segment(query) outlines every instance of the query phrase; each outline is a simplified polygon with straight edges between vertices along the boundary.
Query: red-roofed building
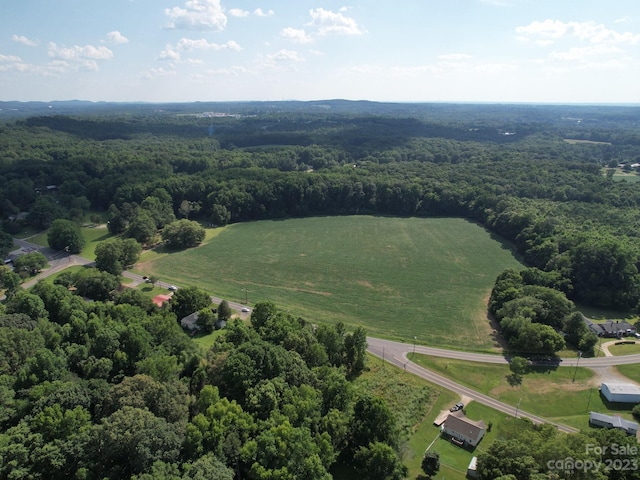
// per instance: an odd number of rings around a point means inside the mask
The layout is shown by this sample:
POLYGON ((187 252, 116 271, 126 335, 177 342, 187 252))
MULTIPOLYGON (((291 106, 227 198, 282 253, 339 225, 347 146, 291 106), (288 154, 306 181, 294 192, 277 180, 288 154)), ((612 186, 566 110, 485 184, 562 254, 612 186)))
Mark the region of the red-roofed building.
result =
POLYGON ((152 300, 155 305, 156 305, 160 308, 162 308, 166 302, 167 304, 171 299, 171 295, 165 295, 161 294, 156 296, 152 300))

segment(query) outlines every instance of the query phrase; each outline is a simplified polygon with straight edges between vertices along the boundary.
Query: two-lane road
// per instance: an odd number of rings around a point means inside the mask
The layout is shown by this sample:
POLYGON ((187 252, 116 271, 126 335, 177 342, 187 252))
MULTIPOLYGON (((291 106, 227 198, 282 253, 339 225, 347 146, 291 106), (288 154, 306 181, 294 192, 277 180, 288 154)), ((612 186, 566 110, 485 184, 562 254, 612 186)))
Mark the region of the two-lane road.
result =
MULTIPOLYGON (((469 361, 499 364, 509 364, 505 356, 478 353, 455 351, 450 350, 391 341, 372 337, 368 337, 368 351, 383 360, 440 386, 509 415, 528 418, 535 423, 550 423, 556 426, 559 430, 569 433, 579 432, 576 428, 550 422, 546 419, 522 410, 518 408, 495 399, 489 396, 453 381, 448 378, 420 366, 410 361, 407 356, 411 352, 439 357, 469 361)), ((596 365, 612 365, 617 363, 605 363, 605 358, 598 359, 581 359, 581 366, 587 360, 597 361, 596 365)), ((566 359, 559 365, 566 366, 573 366, 578 359, 566 359)), ((606 359, 615 359, 621 357, 606 357, 606 359)))

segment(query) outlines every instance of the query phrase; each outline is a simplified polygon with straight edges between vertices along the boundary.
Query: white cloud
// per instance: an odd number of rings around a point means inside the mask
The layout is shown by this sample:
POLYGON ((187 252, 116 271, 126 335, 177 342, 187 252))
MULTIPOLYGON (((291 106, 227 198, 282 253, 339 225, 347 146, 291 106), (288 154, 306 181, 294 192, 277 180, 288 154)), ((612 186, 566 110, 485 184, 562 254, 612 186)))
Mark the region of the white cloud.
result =
POLYGON ((563 38, 572 38, 596 44, 604 43, 611 44, 636 44, 640 42, 640 34, 634 34, 630 32, 620 32, 607 28, 601 24, 597 24, 593 21, 585 22, 565 22, 558 20, 547 19, 543 21, 535 21, 525 26, 520 26, 516 28, 516 33, 520 35, 521 39, 533 41, 544 46, 549 45, 563 38))
POLYGON ((280 37, 294 42, 303 44, 306 43, 310 43, 314 40, 310 36, 306 34, 305 30, 301 29, 296 29, 291 27, 287 27, 280 31, 280 37))
POLYGON ((275 53, 268 55, 266 59, 279 62, 300 62, 305 60, 299 56, 298 52, 285 49, 283 49, 275 53))
POLYGON ((274 15, 275 12, 271 9, 266 11, 260 8, 257 8, 252 12, 238 8, 233 8, 228 11, 230 16, 242 18, 250 16, 252 14, 259 17, 266 17, 274 15))
POLYGON ((108 48, 104 46, 95 47, 91 45, 81 46, 75 46, 68 48, 60 47, 52 41, 48 45, 48 53, 51 58, 55 58, 74 61, 83 60, 110 60, 113 56, 113 52, 108 48))
POLYGON ((174 47, 169 44, 167 44, 165 50, 162 50, 159 55, 158 60, 179 61, 180 59, 180 54, 174 48, 174 47))
POLYGON ((235 41, 229 41, 223 44, 210 43, 205 39, 195 39, 181 38, 175 47, 179 50, 189 51, 198 49, 223 50, 227 49, 237 51, 243 50, 235 41))
POLYGON ((550 52, 545 59, 541 59, 536 62, 540 67, 552 72, 562 71, 566 73, 569 69, 591 70, 600 70, 610 68, 623 68, 634 64, 633 60, 625 50, 632 46, 640 43, 640 35, 629 32, 622 32, 591 21, 585 22, 566 22, 548 19, 543 21, 536 21, 516 29, 522 39, 532 41, 539 45, 544 46, 556 45, 556 50, 550 52))
POLYGON ((177 29, 210 30, 222 31, 226 27, 227 19, 219 0, 186 0, 184 7, 175 7, 165 9, 165 14, 169 17, 170 21, 166 28, 177 29))
POLYGON ((262 17, 272 16, 275 12, 272 10, 264 11, 260 8, 258 8, 253 11, 254 15, 262 17))
POLYGON ((568 25, 564 22, 556 20, 547 19, 543 21, 534 21, 526 26, 520 26, 516 28, 516 33, 520 35, 525 39, 531 39, 535 41, 551 42, 564 36, 568 30, 568 25))
POLYGON ((24 36, 20 35, 15 35, 15 34, 11 36, 13 42, 20 43, 27 46, 37 46, 39 42, 31 40, 24 36))
POLYGON ((112 31, 107 34, 108 41, 113 44, 122 44, 127 43, 130 41, 118 31, 112 31))
POLYGON ((282 49, 278 51, 261 57, 260 62, 254 67, 249 70, 255 73, 262 72, 266 70, 270 70, 284 68, 290 68, 293 64, 302 62, 305 60, 295 51, 286 49, 282 49))
POLYGON ((630 21, 633 19, 629 16, 624 16, 626 17, 617 18, 619 19, 614 20, 614 23, 625 23, 630 21))
POLYGON ((233 16, 234 17, 246 17, 250 15, 250 11, 244 10, 237 8, 233 8, 229 10, 229 15, 233 16))
POLYGON ((336 34, 339 35, 361 35, 363 32, 352 18, 344 16, 343 14, 334 12, 320 8, 308 11, 313 19, 307 25, 317 29, 318 35, 323 36, 336 34))
POLYGON ((585 47, 575 47, 563 52, 553 52, 549 54, 549 58, 555 60, 577 62, 588 62, 597 57, 601 57, 608 58, 613 55, 621 53, 621 49, 613 46, 605 46, 607 45, 594 46, 590 45, 585 47))
POLYGON ((176 72, 173 70, 167 70, 163 68, 150 68, 143 76, 148 79, 151 79, 159 77, 164 77, 176 75, 176 72))
POLYGON ((6 55, 0 54, 0 62, 21 62, 21 61, 20 57, 11 55, 6 55))

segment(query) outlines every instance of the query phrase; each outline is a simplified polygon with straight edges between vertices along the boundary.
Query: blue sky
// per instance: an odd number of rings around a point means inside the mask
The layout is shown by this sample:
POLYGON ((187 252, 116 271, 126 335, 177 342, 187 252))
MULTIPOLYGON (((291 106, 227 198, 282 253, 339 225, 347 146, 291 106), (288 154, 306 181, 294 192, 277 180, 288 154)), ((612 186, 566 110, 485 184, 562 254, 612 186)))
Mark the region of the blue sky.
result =
POLYGON ((183 101, 292 100, 342 99, 409 102, 418 101, 596 103, 640 103, 640 2, 636 0, 357 0, 349 1, 259 0, 0 0, 0 100, 64 100, 176 102, 183 101))

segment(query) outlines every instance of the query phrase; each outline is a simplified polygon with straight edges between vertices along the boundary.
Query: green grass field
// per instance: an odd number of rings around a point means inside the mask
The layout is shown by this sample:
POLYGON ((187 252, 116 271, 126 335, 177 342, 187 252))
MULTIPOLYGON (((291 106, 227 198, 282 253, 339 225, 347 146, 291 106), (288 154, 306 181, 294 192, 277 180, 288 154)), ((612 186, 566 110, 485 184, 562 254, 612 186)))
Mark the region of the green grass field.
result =
POLYGON ((632 364, 628 365, 619 365, 615 368, 623 375, 627 377, 636 382, 640 382, 640 364, 632 364))
POLYGON ((616 356, 621 355, 627 355, 636 354, 640 353, 640 343, 633 342, 632 340, 625 340, 632 343, 619 344, 609 345, 608 349, 611 354, 616 356))
POLYGON ((432 219, 350 216, 346 217, 325 217, 235 224, 222 229, 203 246, 178 253, 143 256, 138 268, 139 273, 158 275, 162 280, 184 285, 196 285, 219 297, 244 302, 246 294, 251 304, 261 301, 272 301, 279 307, 313 322, 343 322, 351 326, 364 325, 369 334, 397 339, 417 337, 420 343, 471 349, 490 349, 494 347, 486 314, 486 302, 496 277, 506 267, 522 267, 509 247, 477 224, 461 219, 448 218, 432 219))

